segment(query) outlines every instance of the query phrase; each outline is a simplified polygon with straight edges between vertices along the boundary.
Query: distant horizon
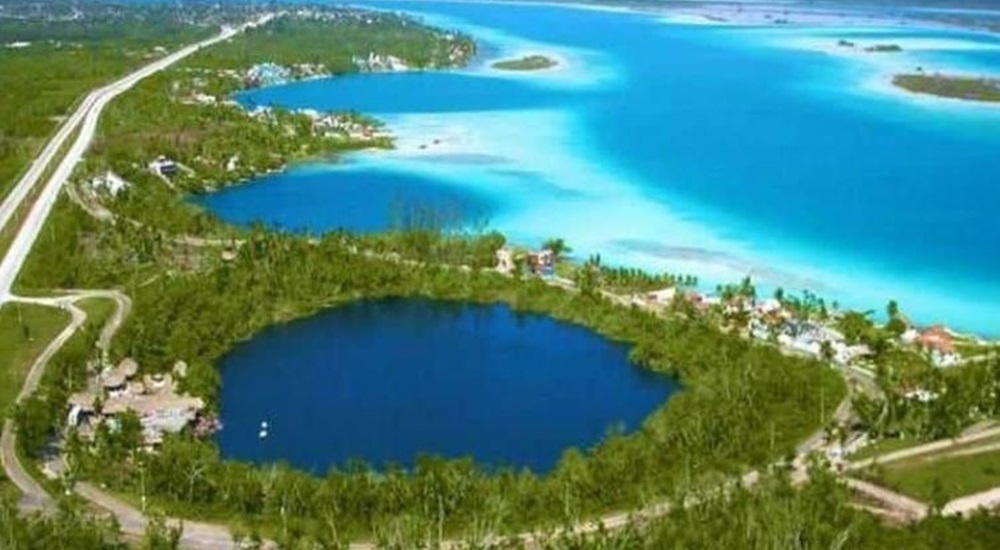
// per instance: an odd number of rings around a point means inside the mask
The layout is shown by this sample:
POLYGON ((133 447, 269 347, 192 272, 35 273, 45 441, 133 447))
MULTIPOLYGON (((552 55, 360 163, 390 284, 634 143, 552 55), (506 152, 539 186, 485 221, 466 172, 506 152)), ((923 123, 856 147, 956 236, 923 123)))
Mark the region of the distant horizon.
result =
MULTIPOLYGON (((500 2, 555 3, 634 4, 666 5, 675 4, 743 4, 766 5, 800 5, 810 7, 862 6, 888 6, 904 8, 973 9, 1000 13, 1000 1, 996 0, 805 0, 491 0, 500 2)), ((61 2, 48 2, 49 6, 63 3, 69 5, 146 3, 151 4, 191 5, 216 3, 216 0, 65 0, 61 2)), ((340 4, 349 5, 355 2, 332 0, 228 0, 232 3, 255 4, 340 4)), ((0 6, 24 4, 38 4, 37 0, 1 0, 0 6)), ((441 0, 444 1, 474 3, 487 0, 441 0)))
MULTIPOLYGON (((685 4, 724 4, 783 5, 796 5, 808 7, 869 6, 888 6, 900 8, 916 8, 920 9, 933 8, 945 10, 950 9, 956 10, 971 9, 995 12, 1000 16, 1000 3, 996 0, 965 0, 961 1, 947 0, 493 0, 491 1, 518 3, 574 3, 634 5, 639 4, 658 5, 685 4)), ((313 3, 306 0, 278 0, 279 3, 313 3)), ((442 1, 474 3, 489 0, 439 0, 442 1)), ((155 2, 164 0, 131 0, 155 2)))

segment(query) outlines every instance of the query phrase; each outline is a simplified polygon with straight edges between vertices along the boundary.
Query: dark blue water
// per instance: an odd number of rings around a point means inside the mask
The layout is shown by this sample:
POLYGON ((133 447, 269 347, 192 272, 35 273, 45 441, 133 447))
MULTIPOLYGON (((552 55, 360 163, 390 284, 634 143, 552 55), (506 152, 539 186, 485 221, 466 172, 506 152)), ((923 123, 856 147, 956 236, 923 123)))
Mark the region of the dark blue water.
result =
POLYGON ((517 82, 500 80, 455 73, 391 73, 378 75, 378 85, 373 87, 371 75, 350 75, 338 78, 336 87, 331 88, 329 80, 313 80, 295 84, 295 94, 275 94, 276 88, 255 89, 239 94, 240 102, 251 108, 257 106, 277 106, 294 109, 315 109, 323 111, 355 111, 367 113, 436 113, 462 111, 506 110, 530 107, 558 106, 567 96, 517 82))
POLYGON ((678 389, 673 381, 629 364, 626 346, 609 341, 581 327, 534 315, 520 315, 501 305, 465 305, 456 303, 396 299, 374 302, 358 302, 268 330, 236 348, 222 361, 222 419, 225 427, 217 439, 224 457, 261 462, 287 461, 296 466, 319 474, 354 457, 379 466, 391 462, 409 466, 421 452, 453 458, 470 456, 487 465, 513 465, 543 472, 553 467, 566 447, 587 448, 599 442, 608 428, 620 424, 631 430, 678 389), (269 423, 269 436, 262 440, 258 434, 262 420, 269 423))
MULTIPOLYGON (((504 78, 478 71, 444 74, 367 75, 253 91, 240 99, 249 103, 363 111, 388 116, 417 113, 428 118, 462 116, 471 131, 481 130, 481 153, 498 152, 510 177, 504 180, 482 166, 456 162, 444 166, 409 160, 366 160, 365 182, 380 178, 413 191, 464 188, 469 200, 491 215, 495 227, 518 238, 538 241, 556 234, 565 237, 581 255, 600 253, 610 262, 697 273, 707 282, 729 282, 745 275, 798 292, 806 286, 854 307, 877 308, 894 297, 917 322, 945 321, 955 327, 990 334, 1000 332, 1000 246, 1000 225, 993 220, 1000 207, 1000 112, 943 105, 930 106, 863 90, 861 84, 878 72, 874 65, 806 49, 774 46, 776 42, 809 38, 833 45, 839 38, 905 43, 904 65, 987 74, 1000 73, 1000 38, 961 31, 917 29, 704 28, 664 24, 651 17, 552 7, 452 3, 388 2, 377 5, 447 16, 450 20, 507 34, 487 37, 496 42, 530 40, 583 53, 569 77, 583 77, 584 85, 527 78, 504 78), (654 249, 696 251, 701 263, 648 252, 654 249), (524 112, 557 113, 565 123, 553 129, 541 117, 536 125, 524 112), (511 127, 499 132, 486 116, 510 114, 511 127), (571 186, 579 201, 541 191, 560 186, 571 186), (925 46, 930 41, 961 43, 961 47, 925 46), (769 275, 778 272, 802 275, 800 280, 769 275), (607 74, 612 76, 586 84, 588 76, 607 74)), ((248 191, 234 190, 204 200, 215 213, 237 223, 258 217, 287 227, 373 229, 384 227, 385 192, 376 184, 362 211, 354 207, 360 175, 328 172, 322 184, 298 187, 279 175, 248 191), (271 187, 294 188, 273 208, 271 187)))
POLYGON ((428 212, 441 221, 434 227, 450 227, 473 224, 480 219, 486 219, 495 210, 486 198, 437 182, 416 177, 380 173, 369 170, 345 170, 334 172, 304 168, 282 173, 265 180, 248 183, 226 192, 205 196, 203 203, 211 209, 231 212, 227 218, 230 222, 249 225, 258 221, 273 228, 297 232, 321 232, 340 229, 375 232, 384 230, 413 228, 413 213, 428 212), (316 202, 308 210, 302 209, 302 195, 316 196, 316 202), (245 208, 248 198, 268 211, 266 216, 258 209, 245 208), (333 184, 338 192, 332 195, 328 190, 333 184))

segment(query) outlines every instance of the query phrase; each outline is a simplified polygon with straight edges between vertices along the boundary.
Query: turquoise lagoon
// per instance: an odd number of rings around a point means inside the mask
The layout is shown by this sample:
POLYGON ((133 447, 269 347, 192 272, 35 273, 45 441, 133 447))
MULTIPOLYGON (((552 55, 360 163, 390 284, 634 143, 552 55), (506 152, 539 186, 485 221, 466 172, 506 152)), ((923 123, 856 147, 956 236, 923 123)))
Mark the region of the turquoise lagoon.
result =
POLYGON ((258 220, 288 228, 322 231, 339 227, 374 231, 387 225, 392 202, 401 198, 431 204, 457 204, 519 242, 531 244, 552 236, 564 236, 580 256, 600 252, 605 262, 697 274, 706 287, 751 275, 765 288, 808 289, 852 307, 880 309, 891 297, 918 323, 944 322, 960 329, 995 335, 1000 331, 1000 225, 994 219, 1000 207, 1000 108, 909 95, 891 89, 889 74, 917 69, 980 74, 1000 74, 1000 38, 970 31, 906 27, 746 27, 678 24, 650 15, 547 6, 405 2, 374 5, 419 13, 433 23, 465 29, 485 44, 476 66, 455 72, 362 75, 256 90, 239 96, 244 104, 368 112, 386 121, 399 138, 397 150, 358 153, 339 163, 311 165, 202 198, 203 204, 226 220, 241 223, 258 220), (555 71, 529 74, 502 73, 488 67, 491 59, 537 52, 556 56, 562 63, 555 71), (870 54, 835 46, 841 38, 863 45, 900 43, 904 53, 870 54))

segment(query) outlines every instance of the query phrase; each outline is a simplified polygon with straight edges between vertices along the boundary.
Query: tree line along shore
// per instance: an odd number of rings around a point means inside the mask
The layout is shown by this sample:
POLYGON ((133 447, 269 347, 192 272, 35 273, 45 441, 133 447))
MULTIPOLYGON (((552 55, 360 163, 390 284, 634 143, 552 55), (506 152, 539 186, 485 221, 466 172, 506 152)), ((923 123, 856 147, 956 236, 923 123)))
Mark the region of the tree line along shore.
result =
POLYGON ((893 85, 914 93, 930 95, 967 101, 990 102, 1000 102, 1000 79, 993 78, 977 77, 954 76, 942 74, 933 74, 916 73, 912 74, 901 74, 893 77, 893 85))

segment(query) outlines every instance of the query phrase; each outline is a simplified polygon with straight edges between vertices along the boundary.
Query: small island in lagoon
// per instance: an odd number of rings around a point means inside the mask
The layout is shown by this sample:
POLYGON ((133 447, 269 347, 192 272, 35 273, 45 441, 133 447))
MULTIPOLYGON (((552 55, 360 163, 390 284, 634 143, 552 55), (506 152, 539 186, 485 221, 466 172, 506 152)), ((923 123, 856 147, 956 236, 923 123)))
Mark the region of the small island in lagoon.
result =
POLYGON ((894 76, 892 81, 895 86, 911 92, 971 101, 994 102, 1000 102, 1000 79, 990 78, 954 76, 939 74, 929 75, 928 74, 902 74, 894 76))
POLYGON ((871 53, 893 53, 902 52, 903 48, 896 44, 877 44, 865 48, 865 51, 871 53))
POLYGON ((549 69, 558 65, 557 61, 543 55, 531 55, 516 59, 512 59, 499 61, 492 64, 492 68, 508 71, 536 71, 549 69))
MULTIPOLYGON (((897 44, 877 44, 865 47, 864 46, 863 51, 869 53, 895 53, 902 52, 903 48, 897 44)), ((837 42, 837 47, 848 48, 855 48, 858 46, 855 42, 844 39, 842 39, 837 42)))

